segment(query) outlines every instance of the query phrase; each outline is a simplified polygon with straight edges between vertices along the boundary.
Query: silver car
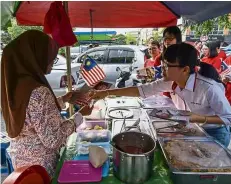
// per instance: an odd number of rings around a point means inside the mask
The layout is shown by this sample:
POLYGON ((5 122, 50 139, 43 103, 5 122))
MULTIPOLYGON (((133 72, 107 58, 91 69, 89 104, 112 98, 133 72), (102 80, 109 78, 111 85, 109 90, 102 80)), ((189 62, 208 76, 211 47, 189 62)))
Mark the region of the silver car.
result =
MULTIPOLYGON (((132 66, 134 74, 136 73, 136 69, 144 67, 144 60, 145 58, 143 50, 142 52, 142 47, 133 45, 116 45, 114 46, 107 46, 92 48, 81 54, 72 62, 71 67, 72 71, 73 87, 76 88, 81 88, 85 83, 83 79, 79 79, 79 71, 80 67, 84 60, 86 54, 87 55, 94 59, 103 70, 107 76, 104 81, 110 83, 115 84, 117 78, 119 74, 116 70, 117 67, 124 71, 129 71, 129 67, 132 66)), ((61 65, 57 66, 53 66, 52 73, 46 76, 56 96, 62 95, 66 93, 66 77, 65 79, 66 71, 66 65, 61 65)))

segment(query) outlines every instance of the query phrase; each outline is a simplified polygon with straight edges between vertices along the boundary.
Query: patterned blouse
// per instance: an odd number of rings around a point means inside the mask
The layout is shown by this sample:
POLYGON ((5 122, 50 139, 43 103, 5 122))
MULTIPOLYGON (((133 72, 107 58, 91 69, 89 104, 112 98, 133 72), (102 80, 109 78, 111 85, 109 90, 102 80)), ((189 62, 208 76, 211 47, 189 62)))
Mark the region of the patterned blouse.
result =
POLYGON ((30 98, 28 106, 26 110, 26 117, 24 126, 19 136, 11 140, 10 151, 13 167, 16 168, 24 166, 35 165, 35 164, 43 166, 51 176, 51 178, 54 174, 55 169, 58 159, 58 154, 60 149, 62 145, 66 143, 67 137, 75 131, 75 126, 73 122, 67 120, 63 120, 58 109, 56 105, 55 100, 51 92, 48 88, 42 86, 33 90, 30 98))

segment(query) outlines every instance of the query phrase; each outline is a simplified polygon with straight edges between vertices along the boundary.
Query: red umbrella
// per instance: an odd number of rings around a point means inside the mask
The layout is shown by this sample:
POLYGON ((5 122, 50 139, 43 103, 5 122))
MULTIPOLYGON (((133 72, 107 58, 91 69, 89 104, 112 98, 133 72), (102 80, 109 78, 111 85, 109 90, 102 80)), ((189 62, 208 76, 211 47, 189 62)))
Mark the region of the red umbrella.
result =
MULTIPOLYGON (((135 2, 127 1, 86 1, 69 1, 68 4, 68 13, 72 27, 84 27, 86 28, 91 27, 90 18, 90 11, 92 11, 92 18, 94 28, 105 28, 103 27, 112 28, 125 28, 164 27, 172 25, 176 25, 178 16, 174 13, 166 6, 162 2, 150 1, 133 1, 135 2)), ((47 2, 31 1, 25 1, 20 3, 18 9, 15 13, 16 18, 19 25, 43 25, 45 15, 49 9, 52 1, 47 2)))

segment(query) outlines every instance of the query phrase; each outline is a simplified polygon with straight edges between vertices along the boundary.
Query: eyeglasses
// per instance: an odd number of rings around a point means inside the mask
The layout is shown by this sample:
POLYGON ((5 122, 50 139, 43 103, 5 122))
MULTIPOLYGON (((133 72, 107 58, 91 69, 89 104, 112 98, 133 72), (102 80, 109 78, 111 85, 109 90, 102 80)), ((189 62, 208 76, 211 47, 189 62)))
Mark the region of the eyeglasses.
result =
POLYGON ((161 65, 164 70, 168 70, 169 68, 176 67, 185 67, 181 65, 170 65, 165 62, 163 62, 162 65, 161 65))

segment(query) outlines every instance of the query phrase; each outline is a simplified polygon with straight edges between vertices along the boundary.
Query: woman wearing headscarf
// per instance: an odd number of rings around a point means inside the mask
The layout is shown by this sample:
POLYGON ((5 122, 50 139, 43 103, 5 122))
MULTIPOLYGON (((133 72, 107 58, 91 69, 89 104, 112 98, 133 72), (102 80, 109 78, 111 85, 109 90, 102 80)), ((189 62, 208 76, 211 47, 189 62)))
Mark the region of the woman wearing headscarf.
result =
MULTIPOLYGON (((61 145, 65 144, 67 137, 75 131, 76 122, 78 125, 82 120, 82 116, 80 113, 76 113, 71 119, 64 121, 60 114, 60 106, 44 74, 50 73, 59 48, 54 40, 42 32, 34 30, 30 30, 25 32, 11 42, 4 48, 1 62, 1 100, 3 116, 6 124, 6 129, 8 134, 11 138, 10 153, 14 169, 25 166, 28 166, 37 164, 43 166, 51 176, 53 176, 58 158, 58 153, 61 145)), ((58 100, 65 102, 69 100, 69 95, 65 95, 58 100)))

